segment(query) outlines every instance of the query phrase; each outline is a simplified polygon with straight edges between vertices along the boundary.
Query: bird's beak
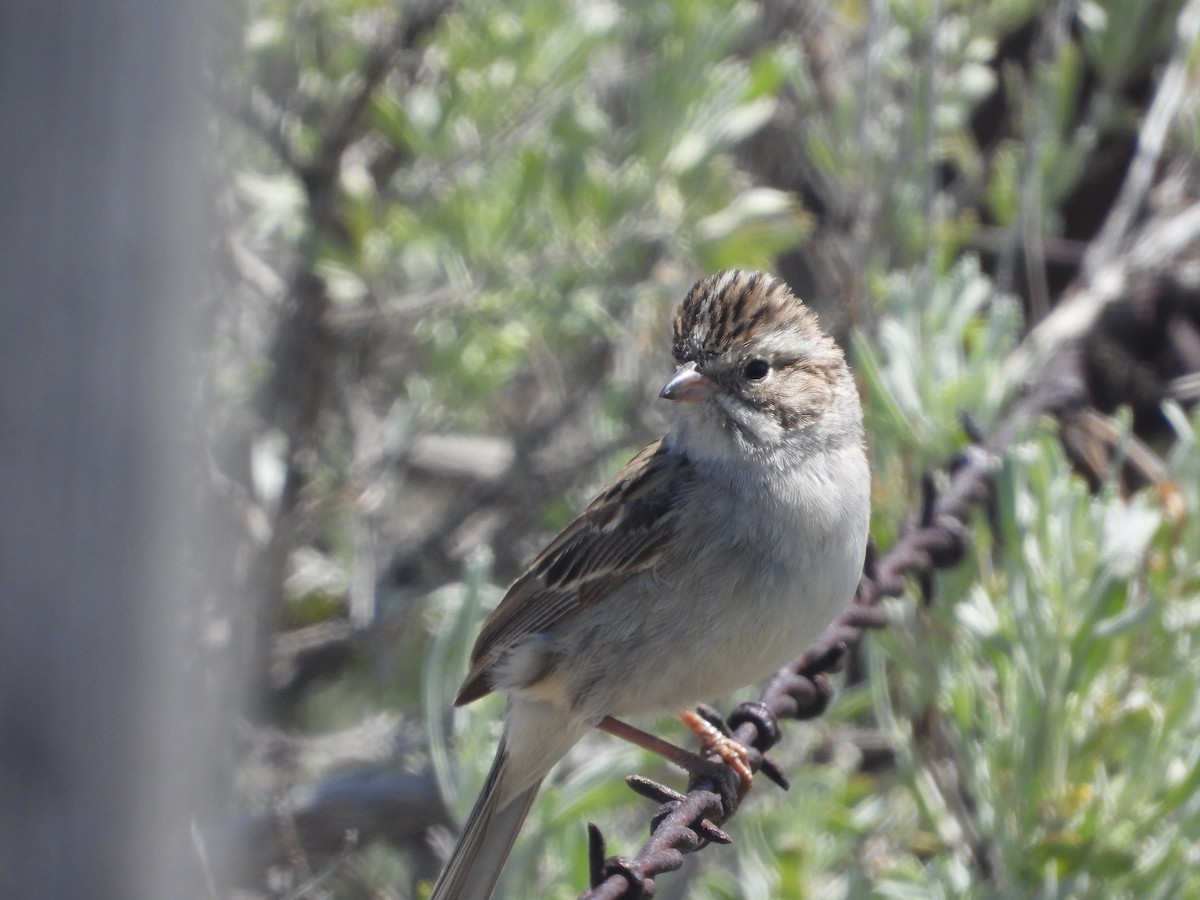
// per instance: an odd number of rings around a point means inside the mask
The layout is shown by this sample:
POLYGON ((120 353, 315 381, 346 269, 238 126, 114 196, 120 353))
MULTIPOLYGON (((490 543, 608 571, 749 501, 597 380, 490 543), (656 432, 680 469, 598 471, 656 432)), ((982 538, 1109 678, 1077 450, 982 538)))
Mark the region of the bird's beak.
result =
POLYGON ((695 362, 689 362, 678 369, 660 392, 660 397, 668 400, 689 403, 699 402, 711 396, 715 389, 714 383, 699 372, 695 362))

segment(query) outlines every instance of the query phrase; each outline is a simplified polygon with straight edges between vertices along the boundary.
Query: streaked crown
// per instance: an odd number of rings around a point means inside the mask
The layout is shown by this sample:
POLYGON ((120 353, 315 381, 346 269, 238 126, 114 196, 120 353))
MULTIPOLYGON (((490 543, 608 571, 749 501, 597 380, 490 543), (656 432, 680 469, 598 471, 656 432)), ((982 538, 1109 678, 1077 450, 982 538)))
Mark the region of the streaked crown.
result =
POLYGON ((678 363, 694 361, 701 365, 740 347, 771 341, 774 336, 786 337, 793 345, 807 343, 823 349, 833 343, 821 331, 814 313, 795 296, 785 282, 768 274, 738 270, 725 270, 706 277, 695 284, 677 309, 674 320, 673 355, 678 363))

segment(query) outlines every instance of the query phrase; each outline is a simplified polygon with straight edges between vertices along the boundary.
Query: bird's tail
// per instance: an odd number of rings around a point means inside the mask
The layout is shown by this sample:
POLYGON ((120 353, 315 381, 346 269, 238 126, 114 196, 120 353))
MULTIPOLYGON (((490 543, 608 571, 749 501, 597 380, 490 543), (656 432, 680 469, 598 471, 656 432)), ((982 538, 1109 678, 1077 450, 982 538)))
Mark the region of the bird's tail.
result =
POLYGON ((541 784, 541 778, 500 806, 504 792, 501 787, 509 757, 506 740, 502 737, 490 772, 451 856, 434 887, 430 900, 488 900, 541 784))

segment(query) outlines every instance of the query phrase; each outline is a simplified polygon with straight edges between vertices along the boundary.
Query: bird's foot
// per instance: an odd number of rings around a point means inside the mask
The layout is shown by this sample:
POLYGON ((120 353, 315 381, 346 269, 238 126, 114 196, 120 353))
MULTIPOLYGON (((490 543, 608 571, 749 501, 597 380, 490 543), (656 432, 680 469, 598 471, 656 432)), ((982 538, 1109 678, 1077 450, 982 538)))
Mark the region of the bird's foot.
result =
MULTIPOLYGON (((680 714, 681 721, 700 739, 703 753, 717 756, 737 777, 736 800, 739 804, 749 791, 753 783, 753 774, 750 755, 752 751, 737 741, 725 729, 724 723, 718 715, 712 717, 715 721, 697 712, 688 711, 680 714)), ((702 712, 709 711, 702 708, 702 712)))

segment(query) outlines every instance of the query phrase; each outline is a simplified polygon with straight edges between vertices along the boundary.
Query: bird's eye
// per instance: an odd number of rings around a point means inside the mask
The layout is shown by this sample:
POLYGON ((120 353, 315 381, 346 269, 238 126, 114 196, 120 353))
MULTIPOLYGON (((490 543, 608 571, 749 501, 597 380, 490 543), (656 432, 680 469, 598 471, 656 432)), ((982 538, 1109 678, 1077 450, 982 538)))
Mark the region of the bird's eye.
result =
POLYGON ((747 379, 758 381, 766 377, 770 370, 770 365, 765 359, 753 359, 746 364, 744 370, 744 374, 747 379))

